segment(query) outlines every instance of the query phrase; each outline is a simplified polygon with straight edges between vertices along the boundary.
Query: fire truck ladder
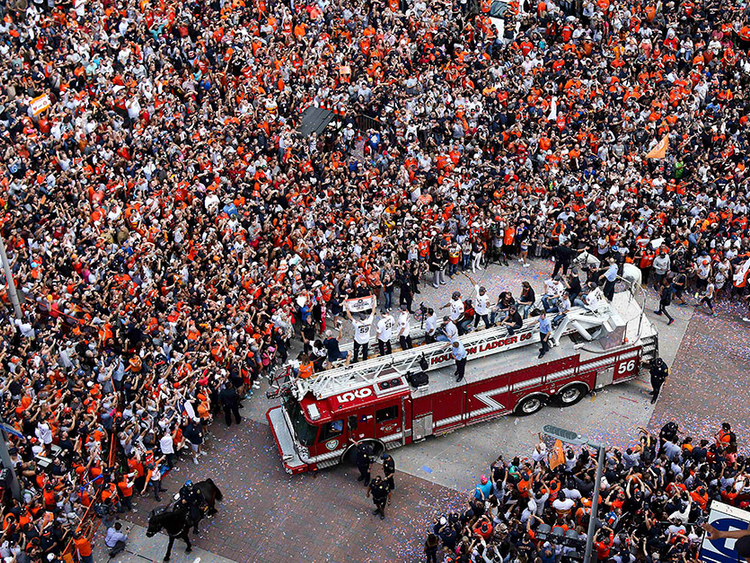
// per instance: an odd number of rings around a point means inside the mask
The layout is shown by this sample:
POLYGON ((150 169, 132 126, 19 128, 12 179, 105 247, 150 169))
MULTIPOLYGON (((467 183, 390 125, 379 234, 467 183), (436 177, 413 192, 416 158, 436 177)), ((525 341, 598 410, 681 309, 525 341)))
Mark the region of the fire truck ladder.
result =
MULTIPOLYGON (((427 362, 427 371, 443 367, 443 362, 438 359, 451 352, 451 344, 447 342, 437 342, 394 353, 388 356, 376 357, 348 366, 338 367, 321 372, 308 379, 293 379, 289 389, 299 401, 310 391, 318 400, 370 385, 393 376, 403 376, 414 371, 422 371, 419 362, 423 356, 427 362)), ((538 318, 530 318, 525 321, 523 327, 514 333, 516 337, 513 341, 502 346, 490 346, 501 338, 508 335, 506 327, 494 327, 464 335, 460 339, 469 354, 469 359, 473 360, 511 349, 539 342, 538 318)), ((557 344, 563 335, 578 332, 585 340, 592 340, 599 335, 600 329, 608 323, 613 313, 606 301, 594 311, 575 307, 567 314, 571 319, 560 324, 552 335, 553 344, 557 344)))

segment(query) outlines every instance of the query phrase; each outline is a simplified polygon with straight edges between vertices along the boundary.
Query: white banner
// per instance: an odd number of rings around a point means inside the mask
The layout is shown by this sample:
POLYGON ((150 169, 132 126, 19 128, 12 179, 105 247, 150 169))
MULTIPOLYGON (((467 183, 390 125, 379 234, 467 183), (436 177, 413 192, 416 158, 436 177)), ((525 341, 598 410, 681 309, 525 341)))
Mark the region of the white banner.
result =
POLYGON ((739 267, 733 277, 733 281, 734 285, 738 287, 742 287, 744 283, 750 269, 750 259, 747 259, 743 265, 739 267))
POLYGON ((366 311, 370 311, 376 303, 376 297, 373 295, 364 297, 356 298, 346 300, 344 303, 345 308, 349 311, 353 313, 366 311))
POLYGON ((44 94, 33 99, 30 104, 30 108, 33 116, 37 116, 51 106, 51 100, 47 94, 44 94))

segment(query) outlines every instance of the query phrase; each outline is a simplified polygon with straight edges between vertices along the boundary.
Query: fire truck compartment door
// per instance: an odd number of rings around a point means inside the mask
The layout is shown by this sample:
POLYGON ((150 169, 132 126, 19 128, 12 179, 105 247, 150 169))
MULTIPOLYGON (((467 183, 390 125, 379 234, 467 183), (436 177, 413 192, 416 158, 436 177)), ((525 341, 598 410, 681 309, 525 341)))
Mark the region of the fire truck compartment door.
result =
POLYGON ((372 407, 368 406, 349 417, 348 425, 350 430, 350 436, 357 441, 365 438, 371 438, 375 436, 375 419, 372 407), (356 416, 356 425, 353 424, 354 420, 351 420, 353 416, 356 416))
POLYGON ((375 437, 387 444, 396 440, 400 443, 403 436, 402 420, 403 416, 402 410, 403 406, 401 399, 398 398, 387 403, 380 404, 375 407, 375 437))
POLYGON ((599 389, 608 385, 612 384, 614 377, 614 365, 600 370, 597 372, 596 381, 596 389, 599 389))
POLYGON ((413 441, 417 441, 433 434, 433 416, 431 412, 413 420, 413 441))

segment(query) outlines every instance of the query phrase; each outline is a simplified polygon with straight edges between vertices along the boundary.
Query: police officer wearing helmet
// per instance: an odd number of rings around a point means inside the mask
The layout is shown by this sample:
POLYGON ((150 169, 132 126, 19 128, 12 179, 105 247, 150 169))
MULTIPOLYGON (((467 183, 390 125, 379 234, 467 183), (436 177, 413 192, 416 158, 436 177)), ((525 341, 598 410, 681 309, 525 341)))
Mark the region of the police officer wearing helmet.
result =
POLYGON ((186 481, 179 491, 180 502, 186 506, 189 510, 190 520, 193 524, 193 529, 194 533, 198 533, 198 524, 201 518, 201 505, 203 502, 203 497, 199 489, 193 485, 192 480, 186 480, 186 481))

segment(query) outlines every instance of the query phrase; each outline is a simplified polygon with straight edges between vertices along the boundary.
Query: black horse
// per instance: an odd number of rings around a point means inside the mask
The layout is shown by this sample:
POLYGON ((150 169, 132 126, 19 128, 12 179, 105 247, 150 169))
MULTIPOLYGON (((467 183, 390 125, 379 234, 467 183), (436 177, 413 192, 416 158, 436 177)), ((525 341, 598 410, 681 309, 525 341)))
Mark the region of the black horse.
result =
MULTIPOLYGON (((215 507, 217 501, 219 502, 223 500, 223 494, 210 478, 203 481, 199 481, 193 485, 200 493, 200 495, 206 508, 206 516, 213 516, 217 511, 215 507)), ((203 511, 201 511, 201 518, 198 520, 202 519, 203 511)))
MULTIPOLYGON (((160 507, 150 513, 146 537, 152 537, 164 528, 169 537, 169 542, 164 561, 169 561, 175 538, 182 538, 187 545, 186 552, 191 552, 192 548, 189 536, 190 528, 197 525, 190 517, 190 510, 188 506, 180 502, 166 507, 160 507)), ((200 492, 206 506, 208 516, 216 513, 215 503, 222 500, 223 496, 221 492, 211 479, 193 484, 200 492)))

